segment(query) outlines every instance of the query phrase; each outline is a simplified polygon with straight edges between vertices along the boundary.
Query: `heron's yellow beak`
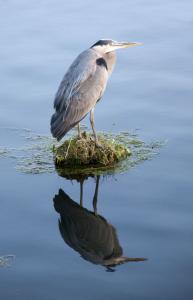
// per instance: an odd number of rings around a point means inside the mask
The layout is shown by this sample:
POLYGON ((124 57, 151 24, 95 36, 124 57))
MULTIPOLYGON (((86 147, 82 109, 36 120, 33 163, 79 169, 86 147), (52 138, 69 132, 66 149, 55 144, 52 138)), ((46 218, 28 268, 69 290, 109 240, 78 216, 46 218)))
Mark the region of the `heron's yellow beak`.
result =
POLYGON ((126 48, 135 46, 142 45, 142 43, 138 42, 115 42, 111 45, 116 49, 121 48, 126 48))

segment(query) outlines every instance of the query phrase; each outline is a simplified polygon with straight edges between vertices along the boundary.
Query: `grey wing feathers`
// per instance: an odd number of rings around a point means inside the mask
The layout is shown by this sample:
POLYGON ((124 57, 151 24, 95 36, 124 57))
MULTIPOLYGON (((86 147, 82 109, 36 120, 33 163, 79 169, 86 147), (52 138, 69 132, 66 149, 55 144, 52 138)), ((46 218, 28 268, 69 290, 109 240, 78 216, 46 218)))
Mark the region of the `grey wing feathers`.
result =
POLYGON ((86 81, 91 74, 95 71, 96 67, 93 63, 92 67, 89 63, 90 61, 93 57, 93 53, 91 53, 87 49, 87 51, 82 52, 75 60, 70 67, 64 77, 59 87, 55 97, 54 103, 54 107, 57 111, 61 111, 68 106, 69 101, 73 96, 78 91, 80 87, 82 82, 86 81))
POLYGON ((55 137, 59 140, 73 127, 81 120, 85 117, 88 112, 93 108, 97 101, 101 96, 105 88, 107 79, 107 72, 105 68, 101 68, 96 65, 96 59, 98 58, 98 54, 94 51, 89 49, 80 54, 73 63, 70 67, 63 79, 56 94, 54 102, 55 113, 53 115, 51 119, 51 131, 54 137, 55 137))

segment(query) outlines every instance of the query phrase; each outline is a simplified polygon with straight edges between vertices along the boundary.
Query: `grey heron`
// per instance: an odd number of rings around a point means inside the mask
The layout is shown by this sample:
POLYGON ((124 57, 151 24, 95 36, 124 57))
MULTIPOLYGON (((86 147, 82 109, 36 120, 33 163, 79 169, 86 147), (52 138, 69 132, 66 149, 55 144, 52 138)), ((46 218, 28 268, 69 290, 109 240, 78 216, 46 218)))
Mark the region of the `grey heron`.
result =
POLYGON ((69 130, 78 124, 78 134, 81 139, 81 135, 79 122, 90 112, 90 121, 93 132, 96 145, 99 145, 94 123, 94 109, 97 102, 101 99, 106 87, 107 81, 113 70, 116 60, 115 49, 124 48, 140 45, 142 43, 132 42, 119 42, 112 40, 107 40, 103 39, 98 41, 89 48, 81 53, 74 61, 69 68, 62 81, 60 84, 54 100, 54 106, 55 112, 52 116, 51 121, 51 130, 52 134, 59 142, 69 130))

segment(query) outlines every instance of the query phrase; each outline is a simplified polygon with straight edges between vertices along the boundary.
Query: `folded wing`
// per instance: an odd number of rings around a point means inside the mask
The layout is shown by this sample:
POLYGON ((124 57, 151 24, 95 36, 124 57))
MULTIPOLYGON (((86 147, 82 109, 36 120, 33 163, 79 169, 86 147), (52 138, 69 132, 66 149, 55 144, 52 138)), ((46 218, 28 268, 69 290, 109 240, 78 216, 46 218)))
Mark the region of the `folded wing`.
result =
POLYGON ((97 101, 102 95, 105 89, 107 81, 108 75, 106 68, 100 66, 96 62, 99 56, 96 52, 91 49, 88 49, 80 54, 73 63, 70 67, 63 79, 56 94, 54 102, 55 113, 53 115, 51 119, 51 131, 53 136, 59 140, 73 127, 85 117, 88 113, 95 105, 97 101))

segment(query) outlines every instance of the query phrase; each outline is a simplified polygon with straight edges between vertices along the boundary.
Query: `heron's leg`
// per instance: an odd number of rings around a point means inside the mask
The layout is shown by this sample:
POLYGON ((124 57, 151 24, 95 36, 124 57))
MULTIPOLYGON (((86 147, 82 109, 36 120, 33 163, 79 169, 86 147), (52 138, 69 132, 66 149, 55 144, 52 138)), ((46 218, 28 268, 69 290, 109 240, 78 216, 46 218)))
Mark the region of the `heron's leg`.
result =
POLYGON ((80 126, 80 121, 78 124, 78 138, 81 139, 82 137, 80 126))
POLYGON ((81 179, 80 184, 80 205, 82 208, 83 204, 83 182, 81 179))
POLYGON ((100 176, 99 174, 96 178, 96 184, 95 191, 93 199, 93 204, 94 214, 97 215, 97 206, 98 192, 99 184, 100 176))
POLYGON ((95 130, 94 119, 94 108, 92 108, 92 110, 90 112, 90 121, 94 136, 96 146, 100 147, 101 146, 98 140, 97 135, 95 130))

